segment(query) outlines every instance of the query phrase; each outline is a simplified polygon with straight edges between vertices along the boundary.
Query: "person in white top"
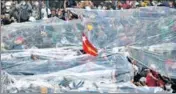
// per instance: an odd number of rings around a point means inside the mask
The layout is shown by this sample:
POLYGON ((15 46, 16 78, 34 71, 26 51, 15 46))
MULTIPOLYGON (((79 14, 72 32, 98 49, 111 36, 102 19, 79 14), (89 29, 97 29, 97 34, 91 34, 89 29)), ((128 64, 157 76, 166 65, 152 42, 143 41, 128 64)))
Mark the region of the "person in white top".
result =
POLYGON ((48 8, 47 8, 45 4, 43 4, 42 7, 41 11, 42 15, 42 19, 47 19, 49 17, 47 16, 51 14, 51 10, 48 8), (47 15, 47 11, 48 9, 48 14, 47 15))
POLYGON ((139 69, 138 68, 136 64, 137 63, 134 59, 132 62, 132 66, 134 70, 134 75, 137 75, 139 69))

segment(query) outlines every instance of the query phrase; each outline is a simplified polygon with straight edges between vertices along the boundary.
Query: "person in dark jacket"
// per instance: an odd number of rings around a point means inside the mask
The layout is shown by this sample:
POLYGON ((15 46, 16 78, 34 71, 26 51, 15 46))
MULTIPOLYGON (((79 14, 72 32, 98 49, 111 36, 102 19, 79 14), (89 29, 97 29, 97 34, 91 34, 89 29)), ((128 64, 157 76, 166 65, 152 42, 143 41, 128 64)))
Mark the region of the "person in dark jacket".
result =
POLYGON ((17 14, 15 15, 19 16, 17 18, 18 22, 24 22, 29 21, 30 13, 32 13, 32 7, 30 3, 25 1, 20 1, 22 2, 18 5, 17 10, 17 14))
POLYGON ((52 17, 57 17, 56 10, 57 9, 53 8, 51 10, 51 15, 50 13, 49 18, 52 17))
POLYGON ((9 15, 7 14, 3 15, 2 14, 1 23, 1 24, 6 25, 10 24, 14 21, 12 20, 11 20, 9 15))
POLYGON ((77 5, 75 0, 64 0, 64 8, 71 7, 75 7, 77 5))

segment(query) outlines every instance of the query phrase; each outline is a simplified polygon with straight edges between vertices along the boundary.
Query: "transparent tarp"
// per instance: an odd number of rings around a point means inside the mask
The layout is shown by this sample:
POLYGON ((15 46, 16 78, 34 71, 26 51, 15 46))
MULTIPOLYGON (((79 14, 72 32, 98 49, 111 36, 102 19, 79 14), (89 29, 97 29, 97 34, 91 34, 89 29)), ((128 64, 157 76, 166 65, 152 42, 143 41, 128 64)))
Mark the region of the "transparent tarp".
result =
POLYGON ((75 13, 86 17, 87 18, 97 18, 101 17, 102 18, 106 17, 119 18, 134 17, 138 19, 145 20, 143 19, 151 20, 155 20, 161 17, 166 17, 170 15, 175 15, 176 13, 175 14, 175 9, 170 8, 166 7, 143 7, 135 9, 121 10, 98 10, 94 9, 90 10, 80 9, 70 8, 68 9, 75 13))
MULTIPOLYGON (((174 50, 170 49, 169 48, 165 43, 165 47, 167 47, 167 50, 163 49, 162 50, 158 49, 156 49, 152 48, 156 51, 151 51, 147 49, 141 48, 143 49, 134 47, 129 48, 129 51, 130 55, 144 65, 150 67, 153 63, 156 67, 156 70, 162 74, 163 75, 167 76, 171 78, 176 78, 176 56, 175 58, 176 54, 176 48, 173 47, 174 50)), ((173 44, 173 46, 176 45, 176 44, 173 44)))
POLYGON ((111 47, 118 46, 134 45, 137 46, 146 46, 170 42, 176 42, 175 40, 176 32, 176 10, 161 7, 161 8, 150 7, 148 8, 143 8, 128 10, 119 10, 115 11, 115 10, 111 11, 101 10, 91 10, 73 9, 69 9, 72 11, 81 15, 85 16, 84 19, 84 24, 86 28, 88 24, 89 25, 92 25, 93 29, 90 31, 91 33, 88 32, 90 37, 89 37, 92 43, 101 48, 111 47), (139 11, 144 13, 148 13, 149 10, 153 13, 160 15, 159 17, 155 17, 150 15, 149 17, 147 15, 149 14, 145 14, 145 16, 142 20, 141 17, 136 16, 132 15, 136 12, 138 13, 139 11), (154 17, 154 21, 153 19, 148 19, 150 17, 154 17), (164 11, 162 16, 161 14, 163 10, 164 11), (114 16, 110 15, 114 13, 114 16), (102 14, 106 15, 108 16, 102 16, 104 15, 102 14))
MULTIPOLYGON (((11 52, 0 54, 2 55, 1 60, 2 58, 2 69, 4 70, 12 76, 8 76, 9 82, 11 78, 13 80, 10 84, 4 91, 9 92, 15 88, 13 92, 17 91, 22 92, 22 90, 26 92, 29 90, 27 89, 33 88, 36 86, 40 87, 55 88, 52 86, 56 85, 59 85, 64 88, 68 88, 67 92, 68 91, 69 91, 80 88, 90 88, 89 85, 100 84, 100 85, 105 84, 113 84, 113 82, 119 83, 122 82, 126 82, 130 81, 133 75, 131 65, 129 64, 124 56, 120 54, 112 55, 105 57, 94 57, 87 55, 78 55, 78 50, 80 50, 76 47, 70 47, 64 48, 60 47, 62 48, 52 49, 44 49, 46 50, 40 49, 32 49, 19 52, 15 52, 9 53, 11 52), (32 54, 37 56, 38 60, 32 60, 31 57, 32 54), (33 86, 34 84, 34 87, 30 87, 33 86), (35 82, 37 81, 38 83, 35 82), (73 86, 71 85, 74 84, 73 86)), ((4 84, 8 84, 8 82, 3 82, 4 84)), ((59 88, 57 89, 59 89, 63 90, 65 89, 59 88)), ((114 89, 116 89, 115 86, 114 89)))
POLYGON ((130 81, 133 76, 133 70, 131 66, 124 55, 119 53, 113 53, 119 47, 129 47, 128 51, 132 57, 144 65, 149 67, 150 63, 157 65, 158 71, 165 75, 175 77, 174 67, 171 71, 170 66, 175 64, 175 52, 176 48, 174 47, 176 32, 176 10, 163 7, 150 7, 148 8, 144 8, 125 10, 112 10, 107 11, 101 10, 93 10, 69 9, 83 17, 81 20, 66 21, 61 21, 56 18, 49 19, 48 21, 41 21, 28 23, 14 24, 2 27, 2 47, 4 51, 1 55, 3 74, 3 79, 1 79, 4 84, 3 92, 40 92, 44 89, 51 93, 56 92, 56 93, 69 91, 70 92, 141 92, 148 92, 163 91, 159 88, 139 87, 135 87, 130 81), (94 57, 80 53, 80 49, 82 49, 81 36, 84 31, 90 42, 100 51, 98 57, 94 57), (164 45, 163 49, 159 49, 163 54, 148 50, 148 49, 154 45, 159 45, 164 45), (36 56, 37 60, 32 60, 31 58, 32 54, 36 56), (169 59, 172 64, 168 66, 168 63, 164 62, 169 59), (166 43, 170 43, 171 46, 166 46, 166 43), (165 46, 167 50, 164 50, 165 46), (104 50, 104 52, 99 50, 104 50))
MULTIPOLYGON (((175 53, 176 48, 174 46, 176 42, 176 10, 174 9, 163 7, 146 7, 148 8, 144 8, 125 10, 92 10, 74 9, 70 9, 71 11, 83 16, 84 20, 84 24, 86 28, 89 25, 91 25, 93 29, 88 31, 87 29, 87 35, 88 35, 91 42, 97 47, 103 49, 101 48, 111 49, 115 47, 128 46, 132 57, 138 61, 139 61, 144 65, 148 67, 152 64, 154 64, 158 67, 157 71, 161 72, 161 73, 170 77, 174 77, 174 79, 176 75, 175 72, 176 68, 172 67, 172 68, 167 67, 170 66, 175 65, 176 56, 175 53), (153 46, 154 45, 162 45, 164 49, 160 49, 163 53, 157 53, 157 51, 152 51, 148 53, 147 49, 143 49, 147 47, 149 48, 153 46), (168 60, 173 63, 169 66, 167 62, 168 60), (167 43, 169 43, 172 47, 168 48, 169 47, 167 43), (136 51, 136 47, 138 48, 136 51)), ((161 47, 157 47, 158 49, 161 47)))
MULTIPOLYGON (((84 28, 79 20, 74 20, 76 21, 65 22, 63 21, 59 22, 45 23, 44 21, 29 23, 19 24, 14 24, 7 26, 2 27, 2 37, 1 35, 3 47, 6 50, 10 50, 25 49, 29 49, 33 47, 42 48, 47 48, 59 46, 68 45, 81 45, 80 43, 81 33, 79 32, 82 32, 84 28), (22 41, 24 42, 21 42, 22 41)), ((49 21, 53 19, 48 19, 49 21)))

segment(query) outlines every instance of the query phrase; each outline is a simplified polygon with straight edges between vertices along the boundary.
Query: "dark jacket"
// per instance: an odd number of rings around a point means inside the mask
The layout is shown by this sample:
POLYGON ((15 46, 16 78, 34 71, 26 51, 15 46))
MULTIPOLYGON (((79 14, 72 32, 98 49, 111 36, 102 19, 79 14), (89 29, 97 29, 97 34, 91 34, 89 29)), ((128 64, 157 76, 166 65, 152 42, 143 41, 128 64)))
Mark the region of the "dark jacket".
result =
POLYGON ((1 24, 6 25, 11 24, 13 21, 10 20, 5 18, 6 19, 2 19, 1 22, 1 24))
POLYGON ((76 6, 76 4, 75 0, 68 0, 66 3, 66 7, 72 7, 76 6))

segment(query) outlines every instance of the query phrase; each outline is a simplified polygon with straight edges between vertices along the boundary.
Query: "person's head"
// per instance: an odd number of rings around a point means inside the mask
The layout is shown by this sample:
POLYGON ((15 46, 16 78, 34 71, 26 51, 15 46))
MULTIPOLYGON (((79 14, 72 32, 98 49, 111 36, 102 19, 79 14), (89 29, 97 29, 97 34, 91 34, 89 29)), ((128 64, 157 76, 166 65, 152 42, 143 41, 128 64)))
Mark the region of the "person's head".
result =
POLYGON ((56 13, 56 9, 54 8, 52 8, 51 13, 53 15, 57 14, 56 13))
POLYGON ((171 0, 170 2, 169 0, 169 7, 174 7, 175 6, 175 2, 171 0))
POLYGON ((137 63, 137 61, 136 60, 132 60, 132 64, 136 65, 137 63))
POLYGON ((21 1, 23 6, 24 5, 26 4, 26 1, 24 0, 21 1))
POLYGON ((37 57, 35 55, 31 54, 31 59, 33 60, 37 60, 37 57))
POLYGON ((13 17, 11 17, 11 20, 15 22, 17 22, 17 20, 13 17))
POLYGON ((107 10, 107 6, 103 6, 102 8, 103 10, 107 10))
POLYGON ((146 74, 147 73, 151 73, 151 70, 149 69, 145 69, 146 74))
POLYGON ((61 9, 59 9, 57 13, 58 15, 62 15, 63 14, 63 10, 61 9))
POLYGON ((9 14, 5 14, 5 18, 8 19, 10 19, 10 15, 9 14))
POLYGON ((46 7, 45 3, 42 3, 42 8, 45 8, 46 7))
POLYGON ((156 71, 156 67, 153 63, 152 65, 151 63, 150 68, 152 71, 156 71))
POLYGON ((4 19, 5 17, 5 15, 1 15, 1 19, 4 19))

